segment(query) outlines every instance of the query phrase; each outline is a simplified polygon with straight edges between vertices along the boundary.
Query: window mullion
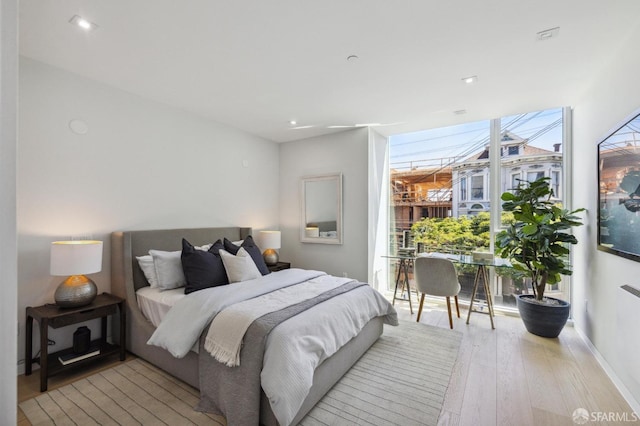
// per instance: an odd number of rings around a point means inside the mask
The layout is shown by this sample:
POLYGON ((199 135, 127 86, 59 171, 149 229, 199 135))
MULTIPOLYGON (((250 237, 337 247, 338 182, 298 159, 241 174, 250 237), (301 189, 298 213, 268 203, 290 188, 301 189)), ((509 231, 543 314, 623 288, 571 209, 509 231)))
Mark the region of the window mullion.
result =
POLYGON ((501 118, 490 120, 490 148, 489 152, 490 166, 489 178, 490 182, 490 236, 490 252, 494 253, 494 235, 500 229, 501 223, 501 202, 500 198, 501 194, 501 158, 500 154, 501 142, 501 118))

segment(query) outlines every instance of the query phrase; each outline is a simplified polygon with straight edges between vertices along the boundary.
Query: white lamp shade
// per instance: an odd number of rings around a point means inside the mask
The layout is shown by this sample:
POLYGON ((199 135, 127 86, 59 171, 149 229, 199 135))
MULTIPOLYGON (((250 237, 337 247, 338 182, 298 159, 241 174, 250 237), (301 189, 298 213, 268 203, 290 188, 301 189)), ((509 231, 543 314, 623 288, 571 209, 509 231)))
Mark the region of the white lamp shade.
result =
POLYGON ((319 237, 319 228, 317 227, 306 227, 305 230, 305 236, 308 237, 316 238, 319 237))
POLYGON ((281 249, 281 231, 260 231, 259 234, 260 242, 259 244, 262 250, 271 249, 281 249))
POLYGON ((81 240, 77 241, 60 241, 52 242, 51 246, 50 269, 51 275, 58 276, 64 276, 81 275, 101 272, 102 261, 103 241, 81 240))

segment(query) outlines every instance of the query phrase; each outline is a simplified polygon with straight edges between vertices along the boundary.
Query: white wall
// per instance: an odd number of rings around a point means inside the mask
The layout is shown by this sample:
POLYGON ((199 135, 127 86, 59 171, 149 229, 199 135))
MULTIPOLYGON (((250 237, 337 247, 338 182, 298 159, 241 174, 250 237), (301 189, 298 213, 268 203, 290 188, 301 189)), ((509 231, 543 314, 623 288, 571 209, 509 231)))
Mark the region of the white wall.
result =
POLYGON ((346 272, 348 276, 365 282, 368 277, 367 259, 368 185, 367 175, 368 165, 368 129, 356 129, 329 135, 280 144, 280 178, 279 182, 280 204, 280 229, 282 233, 282 247, 280 251, 280 261, 292 262, 292 267, 321 270, 334 275, 341 276, 346 272), (307 175, 326 174, 336 172, 343 172, 343 245, 300 243, 301 210, 300 189, 300 177, 307 175))
POLYGON ((16 363, 17 345, 16 325, 17 307, 16 230, 16 169, 17 85, 17 18, 18 8, 16 0, 3 0, 0 4, 0 26, 1 30, 0 49, 0 202, 0 271, 2 294, 0 309, 0 339, 2 349, 0 353, 0 413, 0 424, 5 425, 15 424, 17 415, 16 363))
MULTIPOLYGON (((49 275, 49 247, 51 241, 86 236, 105 241, 102 272, 91 276, 101 292, 110 290, 110 232, 120 230, 240 225, 259 229, 278 225, 278 191, 265 183, 278 181, 279 150, 277 144, 162 104, 156 103, 26 58, 21 58, 19 84, 18 205, 18 317, 23 331, 25 307, 53 302, 53 292, 62 278, 49 275), (83 135, 73 134, 68 125, 71 119, 80 119, 88 124, 88 132, 83 135)), ((70 346, 73 327, 51 331, 50 337, 58 342, 56 349, 70 346)), ((24 357, 22 344, 19 357, 24 357)))
POLYGON ((615 59, 609 63, 581 100, 575 104, 574 113, 573 199, 573 208, 584 207, 588 208, 587 225, 576 229, 576 236, 580 242, 574 251, 573 300, 573 316, 577 327, 587 336, 631 393, 636 401, 640 401, 640 377, 632 377, 624 367, 616 347, 616 340, 630 337, 620 336, 616 323, 617 307, 617 288, 625 283, 639 287, 640 263, 596 250, 597 238, 597 144, 620 121, 640 107, 640 85, 636 83, 640 60, 636 50, 640 40, 640 31, 636 31, 615 59))

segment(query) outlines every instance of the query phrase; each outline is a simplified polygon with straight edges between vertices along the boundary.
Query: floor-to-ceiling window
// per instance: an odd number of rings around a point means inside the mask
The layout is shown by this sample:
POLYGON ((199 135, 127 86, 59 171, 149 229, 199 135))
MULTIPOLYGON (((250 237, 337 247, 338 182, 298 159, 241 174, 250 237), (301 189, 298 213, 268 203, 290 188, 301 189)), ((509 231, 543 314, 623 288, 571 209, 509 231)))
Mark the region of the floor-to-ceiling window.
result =
MULTIPOLYGON (((501 120, 500 144, 503 149, 499 166, 501 176, 506 177, 500 181, 500 193, 514 188, 522 181, 532 181, 542 178, 548 178, 554 193, 554 200, 561 205, 566 194, 563 188, 563 156, 564 148, 571 141, 565 140, 565 124, 568 119, 569 109, 557 108, 504 117, 501 120)), ((496 305, 515 306, 515 295, 530 291, 527 281, 518 276, 513 270, 498 270, 493 280, 496 305)), ((544 294, 569 300, 569 286, 566 279, 562 284, 550 286, 544 294)))
MULTIPOLYGON (((557 108, 448 127, 390 137, 390 226, 389 241, 392 254, 398 248, 411 248, 417 251, 437 251, 461 253, 470 253, 474 251, 491 251, 493 246, 492 238, 503 219, 500 204, 500 193, 514 188, 522 181, 531 181, 544 177, 549 177, 557 203, 567 194, 563 187, 563 149, 569 141, 564 140, 567 109, 557 108), (491 161, 491 152, 499 152, 499 161, 491 161)), ((515 306, 515 295, 528 291, 526 281, 509 270, 499 270, 492 273, 493 295, 497 306, 515 306)), ((473 278, 466 276, 472 273, 472 267, 460 267, 462 288, 461 297, 469 297, 473 278)), ((547 290, 551 293, 555 292, 568 299, 568 289, 560 285, 547 290)), ((390 268, 390 287, 395 283, 394 269, 390 268)))

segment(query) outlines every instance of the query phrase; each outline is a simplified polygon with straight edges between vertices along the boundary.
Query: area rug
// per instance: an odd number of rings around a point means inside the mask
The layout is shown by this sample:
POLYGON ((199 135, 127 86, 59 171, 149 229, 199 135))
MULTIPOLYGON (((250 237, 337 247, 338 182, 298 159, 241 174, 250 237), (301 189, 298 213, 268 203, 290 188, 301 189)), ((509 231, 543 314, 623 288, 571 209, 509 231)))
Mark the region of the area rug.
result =
MULTIPOLYGON (((462 337, 460 332, 411 322, 402 322, 398 327, 385 326, 384 334, 308 414, 300 423, 307 426, 320 425, 436 425, 462 337)), ((140 359, 130 361, 23 402, 19 405, 32 425, 201 425, 223 425, 224 419, 192 410, 199 398, 198 391, 140 359)))
POLYGON ((437 425, 439 416, 462 338, 462 333, 452 330, 435 327, 413 322, 401 322, 399 327, 385 326, 383 335, 303 419, 301 425, 309 426, 320 425, 420 425, 437 425))

